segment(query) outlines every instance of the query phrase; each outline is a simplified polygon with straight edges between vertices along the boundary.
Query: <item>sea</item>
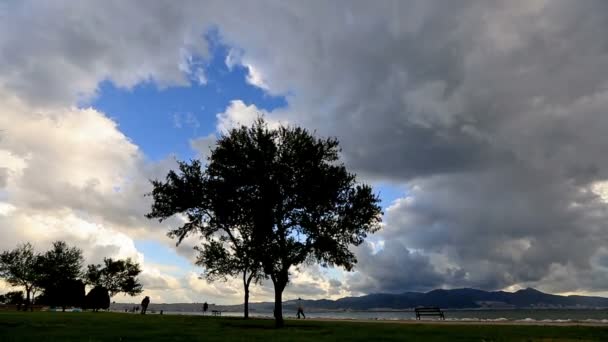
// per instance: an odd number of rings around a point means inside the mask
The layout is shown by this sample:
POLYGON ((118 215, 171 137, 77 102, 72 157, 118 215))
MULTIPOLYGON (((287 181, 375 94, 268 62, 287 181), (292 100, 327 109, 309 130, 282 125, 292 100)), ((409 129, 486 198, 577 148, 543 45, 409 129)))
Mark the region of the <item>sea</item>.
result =
MULTIPOLYGON (((499 322, 503 321, 510 322, 528 322, 565 323, 569 322, 594 323, 604 323, 608 325, 608 309, 494 309, 464 310, 449 310, 443 310, 446 320, 457 321, 499 322)), ((307 318, 317 318, 351 320, 416 320, 415 315, 413 311, 315 311, 305 312, 307 318)), ((250 317, 269 318, 273 317, 271 312, 255 312, 250 312, 250 317)), ((190 315, 202 315, 202 312, 169 312, 165 311, 164 314, 190 315)), ((242 317, 242 312, 222 312, 222 316, 242 317)), ((295 318, 297 312, 284 311, 284 317, 295 318)), ((436 319, 431 317, 424 317, 425 321, 436 319)))

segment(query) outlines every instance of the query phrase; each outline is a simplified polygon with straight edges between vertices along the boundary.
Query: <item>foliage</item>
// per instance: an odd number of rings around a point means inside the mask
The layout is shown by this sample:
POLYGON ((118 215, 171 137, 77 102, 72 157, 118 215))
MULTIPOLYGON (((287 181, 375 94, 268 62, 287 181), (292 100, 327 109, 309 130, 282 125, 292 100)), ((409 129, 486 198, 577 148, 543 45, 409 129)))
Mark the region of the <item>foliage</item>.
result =
POLYGON ((0 303, 5 304, 23 304, 26 300, 24 297, 24 292, 22 291, 12 291, 10 292, 5 293, 7 294, 0 295, 0 303))
POLYGON ((199 233, 207 238, 219 235, 218 239, 202 247, 217 254, 219 260, 232 261, 225 256, 236 256, 240 262, 245 254, 248 264, 262 267, 264 274, 272 280, 275 290, 275 316, 277 326, 282 326, 282 293, 289 280, 289 269, 305 262, 318 262, 325 266, 341 266, 350 271, 357 261, 349 246, 361 244, 367 235, 379 229, 381 210, 370 186, 357 183, 354 175, 347 172, 343 164, 339 162, 339 148, 337 139, 319 139, 304 129, 297 127, 282 127, 270 130, 262 119, 258 119, 253 126, 234 129, 220 139, 212 152, 206 170, 202 169, 200 162, 180 163, 180 174, 170 171, 164 183, 155 180, 152 194, 154 201, 149 217, 167 218, 176 213, 183 213, 187 222, 169 233, 180 240, 190 234, 199 233), (232 241, 232 251, 226 251, 225 241, 232 241), (242 253, 238 248, 239 244, 246 247, 242 253))
POLYGON ((44 286, 58 285, 68 280, 78 279, 81 275, 81 273, 83 262, 82 250, 76 247, 70 247, 63 241, 55 241, 53 244, 51 249, 45 253, 41 255, 39 264, 39 271, 41 275, 40 283, 44 286))
POLYGON ((34 250, 30 243, 26 243, 18 246, 13 251, 4 251, 0 256, 0 277, 6 280, 11 286, 20 286, 24 287, 26 294, 26 303, 30 303, 31 299, 38 290, 38 284, 40 279, 38 267, 40 262, 40 256, 34 250))
POLYGON ((66 307, 78 307, 82 308, 84 306, 85 298, 85 285, 81 280, 73 279, 67 279, 69 280, 64 280, 53 287, 45 288, 43 294, 37 298, 37 303, 39 304, 57 307, 61 307, 65 310, 66 307))
POLYGON ((109 308, 110 304, 110 297, 109 293, 107 289, 101 286, 96 286, 86 295, 85 302, 85 307, 92 310, 97 311, 100 309, 104 309, 105 310, 109 308))
POLYGON ((115 260, 111 258, 104 258, 104 265, 88 265, 88 269, 86 273, 86 279, 87 283, 96 286, 101 286, 108 290, 110 298, 119 293, 125 293, 131 296, 137 295, 142 292, 142 286, 136 277, 142 272, 138 263, 134 262, 129 258, 124 260, 115 260))

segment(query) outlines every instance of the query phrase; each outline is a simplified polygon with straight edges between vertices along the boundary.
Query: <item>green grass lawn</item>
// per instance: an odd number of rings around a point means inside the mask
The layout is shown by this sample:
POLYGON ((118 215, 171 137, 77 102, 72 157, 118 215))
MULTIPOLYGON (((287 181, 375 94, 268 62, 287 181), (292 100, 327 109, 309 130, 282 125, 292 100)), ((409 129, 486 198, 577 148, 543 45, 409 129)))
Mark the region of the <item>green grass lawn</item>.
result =
POLYGON ((273 328, 273 320, 245 320, 234 318, 219 318, 195 316, 147 315, 108 313, 77 313, 43 312, 26 313, 16 312, 0 312, 0 341, 138 341, 335 341, 385 341, 389 340, 408 341, 608 341, 608 327, 560 326, 460 325, 372 323, 301 321, 288 320, 286 328, 278 330, 273 328))

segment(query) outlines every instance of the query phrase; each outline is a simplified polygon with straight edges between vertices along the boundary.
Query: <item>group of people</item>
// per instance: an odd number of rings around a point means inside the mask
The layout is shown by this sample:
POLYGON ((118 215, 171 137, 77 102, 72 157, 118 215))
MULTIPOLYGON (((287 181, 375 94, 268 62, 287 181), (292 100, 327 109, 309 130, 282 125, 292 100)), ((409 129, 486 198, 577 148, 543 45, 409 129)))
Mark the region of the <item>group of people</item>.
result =
MULTIPOLYGON (((301 316, 304 320, 306 317, 304 313, 304 312, 301 298, 298 298, 297 303, 297 317, 299 320, 301 316)), ((141 305, 141 315, 146 314, 147 309, 150 303, 150 299, 148 295, 142 300, 141 305)), ((204 315, 208 310, 209 306, 207 302, 204 302, 202 309, 204 315)), ((162 310, 161 313, 162 315, 162 310)))
POLYGON ((149 296, 146 296, 142 301, 140 306, 135 306, 130 309, 125 308, 125 312, 133 312, 131 313, 140 312, 141 314, 145 314, 150 303, 150 299, 149 296))

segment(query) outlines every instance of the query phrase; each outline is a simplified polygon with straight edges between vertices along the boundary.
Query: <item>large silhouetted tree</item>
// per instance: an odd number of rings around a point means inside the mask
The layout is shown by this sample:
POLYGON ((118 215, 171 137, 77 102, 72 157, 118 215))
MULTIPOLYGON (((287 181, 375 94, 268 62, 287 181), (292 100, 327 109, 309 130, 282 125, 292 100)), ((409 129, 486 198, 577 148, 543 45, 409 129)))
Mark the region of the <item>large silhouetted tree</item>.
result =
POLYGON ((25 304, 30 305, 32 299, 39 288, 40 274, 38 270, 38 266, 40 262, 40 256, 34 250, 30 243, 26 243, 18 246, 15 250, 10 251, 6 251, 0 254, 0 277, 6 280, 10 285, 17 286, 22 286, 25 290, 26 295, 25 304))
POLYGON ((86 274, 86 280, 88 284, 105 288, 109 292, 109 296, 112 297, 119 293, 124 293, 133 296, 142 293, 142 286, 137 278, 141 271, 138 263, 134 262, 129 258, 122 260, 115 260, 111 258, 104 258, 104 265, 94 264, 89 265, 86 274))
POLYGON ((191 233, 201 233, 205 238, 219 232, 231 239, 229 231, 235 227, 246 232, 247 257, 260 264, 265 275, 272 280, 275 292, 275 317, 277 327, 283 326, 282 293, 289 281, 289 269, 306 261, 317 262, 324 266, 341 266, 350 271, 357 261, 349 246, 361 244, 367 235, 379 229, 381 217, 378 197, 374 195, 370 186, 357 183, 355 178, 339 160, 339 147, 337 139, 319 139, 303 128, 291 127, 269 128, 260 118, 251 126, 234 129, 219 139, 205 169, 199 162, 180 163, 180 173, 170 172, 165 182, 155 181, 152 194, 154 201, 149 217, 166 218, 176 213, 184 213, 186 223, 170 232, 181 239, 191 233))

